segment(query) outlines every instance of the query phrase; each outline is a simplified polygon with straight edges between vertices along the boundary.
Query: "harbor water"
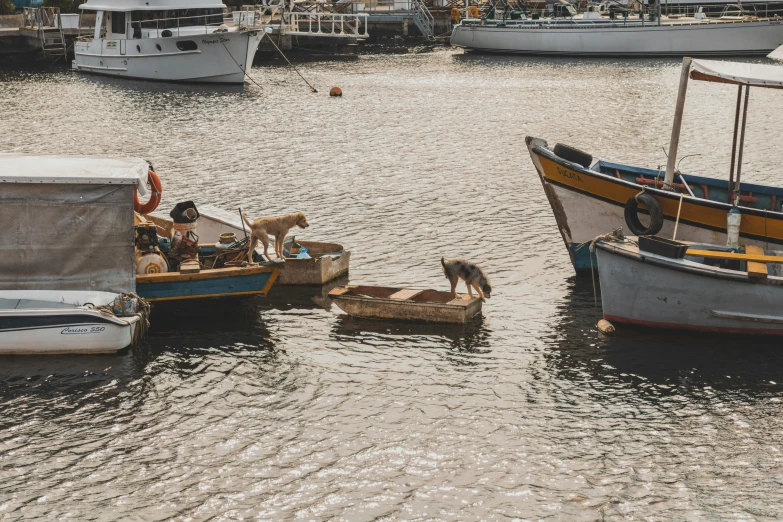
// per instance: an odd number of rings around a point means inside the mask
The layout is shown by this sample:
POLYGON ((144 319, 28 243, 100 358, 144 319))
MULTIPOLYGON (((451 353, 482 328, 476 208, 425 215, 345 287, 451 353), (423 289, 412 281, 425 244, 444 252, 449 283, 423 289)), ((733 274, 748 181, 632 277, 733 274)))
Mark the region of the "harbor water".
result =
MULTIPOLYGON (((298 238, 339 242, 352 251, 350 282, 449 289, 440 269, 440 256, 470 258, 488 272, 494 289, 479 321, 462 328, 351 319, 331 309, 320 291, 276 287, 269 296, 154 317, 146 343, 113 356, 3 357, 0 367, 0 520, 41 519, 235 520, 504 520, 774 520, 783 518, 783 354, 776 340, 710 337, 621 329, 613 338, 598 334, 591 279, 576 278, 523 141, 527 134, 569 144, 606 159, 652 167, 665 164, 680 67, 679 60, 572 60, 474 56, 442 50, 425 54, 361 56, 358 60, 299 64, 303 73, 320 91, 313 95, 291 69, 281 66, 255 67, 246 86, 175 85, 78 75, 63 68, 0 69, 0 151, 126 155, 150 159, 163 182, 163 210, 187 199, 245 211, 253 218, 302 210, 311 224, 298 238), (343 98, 327 97, 331 86, 341 86, 343 98)), ((680 147, 681 171, 728 178, 736 88, 691 81, 680 147)), ((743 179, 781 185, 779 135, 783 114, 780 92, 756 89, 751 94, 743 179)))

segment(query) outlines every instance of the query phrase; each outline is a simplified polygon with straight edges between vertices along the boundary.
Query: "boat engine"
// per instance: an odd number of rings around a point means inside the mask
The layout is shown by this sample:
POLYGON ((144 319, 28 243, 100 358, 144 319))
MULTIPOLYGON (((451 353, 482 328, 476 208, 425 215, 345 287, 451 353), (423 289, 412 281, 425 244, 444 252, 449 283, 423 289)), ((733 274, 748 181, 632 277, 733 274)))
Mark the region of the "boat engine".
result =
POLYGON ((136 273, 141 275, 145 274, 162 273, 168 272, 169 268, 165 255, 160 251, 156 225, 154 223, 146 222, 135 227, 135 245, 136 273))

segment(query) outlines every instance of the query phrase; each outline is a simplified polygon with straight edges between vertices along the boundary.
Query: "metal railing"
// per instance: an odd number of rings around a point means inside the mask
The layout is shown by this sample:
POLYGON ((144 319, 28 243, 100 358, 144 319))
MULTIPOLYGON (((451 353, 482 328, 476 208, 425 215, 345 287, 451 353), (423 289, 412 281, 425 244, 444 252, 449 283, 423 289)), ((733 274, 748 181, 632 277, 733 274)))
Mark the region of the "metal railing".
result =
POLYGON ((422 0, 413 0, 411 1, 413 8, 413 20, 422 35, 429 40, 432 40, 435 32, 434 27, 434 18, 429 10, 422 0))
POLYGON ((323 12, 291 12, 284 15, 286 24, 285 33, 296 35, 338 35, 353 36, 359 38, 368 38, 367 26, 368 14, 346 14, 323 12))
POLYGON ((38 36, 43 54, 48 55, 54 54, 61 55, 66 59, 67 51, 64 33, 63 34, 59 7, 36 7, 34 8, 24 8, 23 13, 23 27, 31 29, 37 30, 38 36))

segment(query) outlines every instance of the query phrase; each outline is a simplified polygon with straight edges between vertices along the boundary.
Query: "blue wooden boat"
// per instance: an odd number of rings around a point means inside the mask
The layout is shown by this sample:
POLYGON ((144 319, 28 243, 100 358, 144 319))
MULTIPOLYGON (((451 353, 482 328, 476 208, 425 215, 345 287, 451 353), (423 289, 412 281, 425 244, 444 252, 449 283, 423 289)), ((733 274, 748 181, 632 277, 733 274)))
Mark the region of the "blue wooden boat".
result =
POLYGON ((204 269, 192 273, 172 272, 137 275, 136 280, 137 294, 150 302, 198 299, 220 297, 229 297, 253 295, 266 295, 275 282, 280 272, 277 268, 259 265, 249 265, 250 266, 230 267, 215 269, 204 269))

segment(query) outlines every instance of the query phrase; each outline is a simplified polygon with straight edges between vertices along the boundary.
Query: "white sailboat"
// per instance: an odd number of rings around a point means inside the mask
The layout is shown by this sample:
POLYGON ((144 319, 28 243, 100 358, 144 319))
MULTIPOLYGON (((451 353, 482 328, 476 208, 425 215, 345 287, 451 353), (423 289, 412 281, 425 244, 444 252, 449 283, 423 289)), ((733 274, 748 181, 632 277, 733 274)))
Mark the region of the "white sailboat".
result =
MULTIPOLYGON (((522 18, 518 20, 465 19, 453 28, 450 44, 470 51, 509 54, 630 57, 651 56, 722 56, 765 55, 783 43, 783 21, 776 16, 769 18, 727 15, 718 19, 701 16, 690 18, 669 18, 656 15, 652 17, 605 18, 581 17, 551 20, 522 18)), ((652 13, 661 13, 659 4, 652 13)))
POLYGON ((88 0, 79 9, 96 12, 95 32, 91 37, 80 37, 74 44, 73 70, 84 72, 131 78, 170 81, 189 81, 223 83, 243 83, 264 33, 255 23, 255 12, 250 11, 235 13, 236 24, 226 25, 223 19, 224 4, 217 0, 88 0))

